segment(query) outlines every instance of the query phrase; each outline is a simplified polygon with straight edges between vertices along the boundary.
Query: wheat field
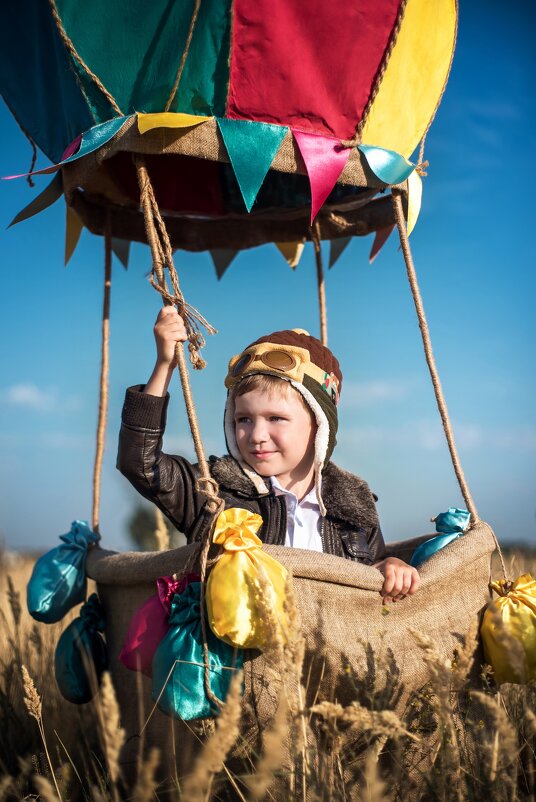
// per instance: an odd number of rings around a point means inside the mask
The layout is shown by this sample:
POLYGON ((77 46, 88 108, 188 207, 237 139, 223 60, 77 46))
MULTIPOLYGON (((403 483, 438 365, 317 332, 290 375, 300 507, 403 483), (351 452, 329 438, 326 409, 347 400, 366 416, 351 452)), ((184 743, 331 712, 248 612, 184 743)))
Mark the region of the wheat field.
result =
MULTIPOLYGON (((206 736, 187 774, 161 780, 159 751, 153 749, 139 765, 135 785, 127 786, 120 761, 124 737, 111 679, 105 674, 100 694, 93 702, 78 707, 62 699, 53 677, 53 656, 56 642, 67 622, 49 626, 33 622, 25 608, 25 588, 33 563, 32 559, 3 554, 0 563, 0 613, 2 636, 0 643, 0 800, 58 800, 62 802, 177 801, 200 802, 211 800, 345 802, 435 801, 450 802, 523 802, 536 799, 536 686, 495 685, 487 666, 479 667, 479 688, 466 682, 473 663, 473 648, 463 647, 452 661, 446 661, 424 635, 418 640, 430 681, 412 702, 411 716, 399 716, 391 710, 370 709, 358 700, 346 707, 322 701, 304 710, 301 680, 303 645, 296 619, 293 637, 283 646, 274 627, 272 650, 268 657, 280 691, 276 717, 263 734, 262 749, 238 769, 230 756, 240 734, 240 675, 235 676, 226 703, 214 725, 206 728, 206 736), (312 721, 323 737, 311 738, 312 721), (348 750, 348 733, 353 747, 348 750)), ((518 550, 508 554, 512 575, 536 571, 535 556, 518 550)))

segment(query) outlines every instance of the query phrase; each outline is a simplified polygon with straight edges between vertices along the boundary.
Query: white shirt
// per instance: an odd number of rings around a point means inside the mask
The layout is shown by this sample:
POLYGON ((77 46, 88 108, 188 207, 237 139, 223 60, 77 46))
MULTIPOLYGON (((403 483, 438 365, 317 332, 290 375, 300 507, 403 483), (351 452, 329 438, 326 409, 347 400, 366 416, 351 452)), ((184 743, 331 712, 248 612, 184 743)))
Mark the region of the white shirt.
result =
POLYGON ((300 502, 295 494, 281 486, 276 477, 270 477, 273 490, 277 496, 284 496, 287 510, 287 529, 285 541, 286 546, 319 551, 323 551, 320 533, 320 509, 316 493, 315 486, 300 502))

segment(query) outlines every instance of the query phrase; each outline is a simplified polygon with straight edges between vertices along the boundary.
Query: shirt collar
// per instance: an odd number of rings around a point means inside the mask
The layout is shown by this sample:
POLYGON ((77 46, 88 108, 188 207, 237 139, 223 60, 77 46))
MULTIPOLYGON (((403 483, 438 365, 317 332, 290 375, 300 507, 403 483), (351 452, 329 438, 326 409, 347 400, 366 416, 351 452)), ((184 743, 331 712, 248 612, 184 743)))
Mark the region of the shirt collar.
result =
MULTIPOLYGON (((276 476, 271 476, 270 481, 275 494, 276 495, 283 495, 292 497, 296 499, 296 495, 292 492, 282 487, 276 476)), ((302 504, 307 503, 315 506, 319 508, 319 504, 315 486, 313 486, 309 492, 299 503, 302 504)))

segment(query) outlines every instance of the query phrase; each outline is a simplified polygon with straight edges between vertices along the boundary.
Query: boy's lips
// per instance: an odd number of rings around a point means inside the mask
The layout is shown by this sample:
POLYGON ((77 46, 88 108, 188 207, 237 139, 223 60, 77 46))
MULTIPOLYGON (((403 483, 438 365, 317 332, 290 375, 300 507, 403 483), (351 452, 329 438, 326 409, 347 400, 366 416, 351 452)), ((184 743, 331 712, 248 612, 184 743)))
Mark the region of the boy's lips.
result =
POLYGON ((255 459, 265 459, 269 457, 276 452, 268 451, 255 451, 251 453, 253 455, 255 459))

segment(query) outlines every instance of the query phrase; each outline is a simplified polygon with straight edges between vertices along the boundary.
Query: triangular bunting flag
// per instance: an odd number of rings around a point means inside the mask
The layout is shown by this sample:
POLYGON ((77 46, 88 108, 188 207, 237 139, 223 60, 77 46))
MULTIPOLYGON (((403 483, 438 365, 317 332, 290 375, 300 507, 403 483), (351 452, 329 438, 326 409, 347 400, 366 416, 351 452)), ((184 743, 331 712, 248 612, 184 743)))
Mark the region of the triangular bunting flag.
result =
POLYGON ((238 252, 238 250, 232 249, 223 249, 213 249, 210 251, 217 275, 219 281, 220 280, 228 268, 238 252))
POLYGON ((344 169, 352 149, 342 147, 338 140, 320 135, 293 130, 293 134, 298 146, 306 167, 310 182, 312 202, 311 207, 311 224, 330 193, 344 169))
POLYGON ((330 251, 329 268, 331 269, 339 258, 350 242, 352 238, 350 237, 341 237, 336 239, 331 240, 330 251))
POLYGON ((125 269, 128 269, 131 242, 128 240, 112 237, 111 244, 112 250, 121 263, 125 269))
POLYGON ((65 250, 64 265, 66 266, 70 260, 75 250, 79 240, 83 226, 82 220, 81 219, 71 206, 67 205, 66 210, 66 229, 65 250))
POLYGON ((298 242, 286 242, 274 243, 293 270, 295 269, 299 263, 304 249, 304 244, 303 240, 298 242))
POLYGON ((408 201, 407 224, 407 235, 409 237, 415 226, 420 212, 422 200, 422 180, 418 172, 416 170, 408 176, 408 201))
POLYGON ((160 113, 138 113, 137 116, 138 129, 141 134, 156 128, 189 128, 203 123, 212 118, 205 116, 194 115, 183 113, 164 112, 160 113))
POLYGON ((39 213, 50 206, 62 195, 63 191, 62 175, 59 171, 53 179, 41 193, 36 197, 23 209, 19 212, 9 225, 8 228, 39 213))
POLYGON ((364 155, 369 166, 373 173, 383 182, 388 185, 395 185, 404 182, 415 168, 415 165, 401 155, 393 151, 386 149, 368 145, 359 145, 358 150, 364 155))
POLYGON ((284 126, 249 121, 224 118, 217 118, 218 126, 223 139, 246 206, 248 212, 251 210, 264 179, 288 129, 284 126))
POLYGON ((394 223, 393 225, 387 227, 379 230, 376 233, 369 257, 369 263, 372 264, 378 254, 389 237, 395 227, 394 223))

